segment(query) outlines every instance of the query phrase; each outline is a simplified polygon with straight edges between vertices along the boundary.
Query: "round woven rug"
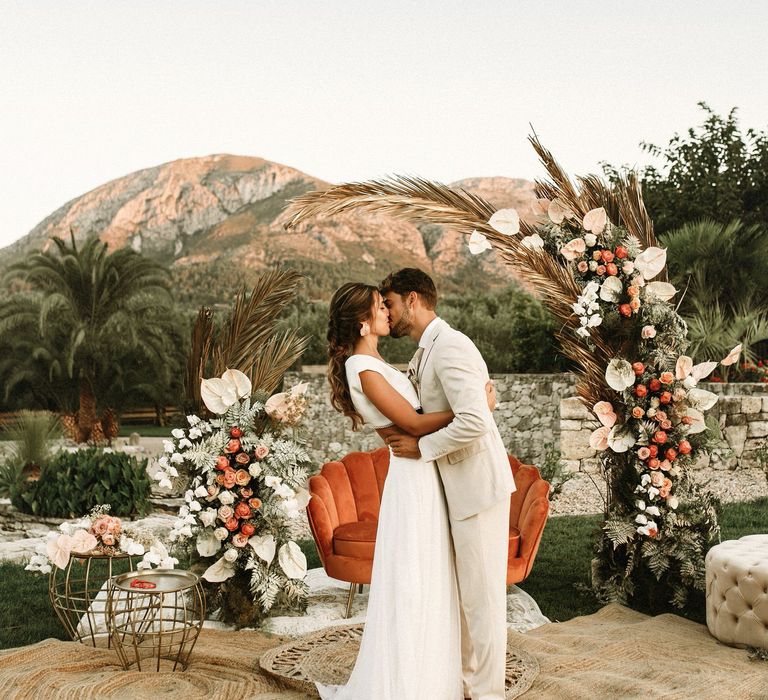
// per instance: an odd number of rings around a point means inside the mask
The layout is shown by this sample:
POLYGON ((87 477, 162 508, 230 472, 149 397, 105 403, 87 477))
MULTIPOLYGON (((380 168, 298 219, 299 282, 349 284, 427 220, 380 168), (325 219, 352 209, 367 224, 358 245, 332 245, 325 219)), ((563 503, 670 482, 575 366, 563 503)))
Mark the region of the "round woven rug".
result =
MULTIPOLYGON (((269 650, 260 657, 260 666, 265 672, 308 694, 317 696, 315 681, 324 685, 341 685, 347 682, 357 657, 363 630, 363 624, 356 624, 332 627, 298 638, 289 643, 269 650)), ((516 698, 528 690, 539 673, 539 664, 535 657, 526 652, 508 645, 506 668, 506 700, 516 698)))

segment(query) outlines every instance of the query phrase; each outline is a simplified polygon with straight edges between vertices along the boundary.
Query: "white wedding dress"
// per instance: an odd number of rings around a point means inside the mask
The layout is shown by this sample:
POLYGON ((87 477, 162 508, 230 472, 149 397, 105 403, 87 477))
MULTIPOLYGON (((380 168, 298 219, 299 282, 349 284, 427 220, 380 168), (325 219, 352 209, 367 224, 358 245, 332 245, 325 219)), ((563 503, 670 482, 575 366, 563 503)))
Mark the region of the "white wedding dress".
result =
MULTIPOLYGON (((356 665, 346 686, 317 686, 323 700, 459 700, 463 697, 461 668, 460 614, 452 544, 442 486, 435 463, 390 456, 390 465, 382 496, 365 628, 356 665)), ((420 406, 416 392, 404 374, 376 358, 365 355, 353 355, 346 361, 346 371, 353 403, 365 422, 376 428, 388 427, 392 423, 376 409, 361 391, 359 373, 367 369, 379 373, 416 408, 420 406)))

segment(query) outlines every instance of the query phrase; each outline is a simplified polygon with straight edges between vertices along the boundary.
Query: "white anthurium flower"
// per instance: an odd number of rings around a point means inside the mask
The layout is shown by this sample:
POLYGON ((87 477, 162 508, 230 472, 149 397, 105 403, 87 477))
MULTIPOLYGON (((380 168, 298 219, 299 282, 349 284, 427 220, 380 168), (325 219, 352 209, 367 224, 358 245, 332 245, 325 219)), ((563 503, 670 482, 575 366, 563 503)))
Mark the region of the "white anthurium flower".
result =
POLYGON ((283 501, 281 505, 281 508, 288 518, 293 519, 299 516, 300 508, 298 502, 296 498, 290 498, 283 501))
POLYGON ((693 419, 693 423, 687 426, 687 434, 696 434, 704 432, 706 428, 705 418, 702 412, 696 409, 697 408, 687 407, 685 415, 687 417, 693 419))
POLYGON ((563 222, 565 218, 572 218, 575 216, 571 209, 561 200, 559 198, 555 198, 550 203, 547 210, 548 215, 550 219, 554 224, 559 225, 563 222))
POLYGON ((677 291, 673 285, 667 282, 655 281, 647 284, 645 288, 645 293, 646 299, 653 298, 663 301, 669 301, 674 297, 677 291))
POLYGON ((179 428, 176 428, 171 431, 172 436, 177 439, 181 439, 185 437, 185 431, 179 428))
POLYGON ((472 255, 477 255, 492 248, 491 244, 488 240, 485 235, 474 229, 469 239, 468 244, 469 250, 472 255))
POLYGON ((621 392, 633 386, 635 382, 635 375, 631 365, 627 360, 616 358, 609 362, 605 375, 606 381, 610 387, 616 391, 621 392))
POLYGON ((217 583, 225 581, 232 577, 235 573, 235 568, 231 563, 227 562, 225 558, 221 557, 203 573, 202 578, 210 582, 217 583))
POLYGON ((607 224, 607 213, 603 207, 598 207, 600 208, 593 209, 586 213, 583 219, 583 228, 593 234, 600 234, 605 228, 607 224))
POLYGON ((739 344, 733 348, 724 359, 720 361, 720 365, 727 366, 735 364, 738 360, 742 350, 742 344, 739 344))
POLYGON ((237 396, 235 387, 228 384, 219 378, 212 378, 210 379, 203 379, 201 383, 201 397, 206 407, 213 413, 220 415, 224 414, 237 400, 237 396))
POLYGON ((527 248, 533 250, 540 250, 544 248, 544 241, 538 233, 536 233, 523 237, 521 240, 522 245, 527 248))
POLYGON ((275 495, 283 499, 290 499, 294 498, 296 494, 292 488, 286 484, 282 484, 274 489, 275 495))
POLYGON ((589 438, 589 444, 591 448, 597 451, 603 451, 608 449, 608 435, 611 429, 609 426, 602 426, 592 432, 589 438))
POLYGON ((248 543, 251 547, 256 555, 261 559, 269 566, 274 559, 276 548, 276 541, 273 535, 267 534, 269 535, 258 536, 254 536, 249 539, 248 543))
POLYGON ((584 239, 580 237, 571 240, 565 244, 560 248, 560 254, 567 260, 574 261, 584 253, 586 249, 586 243, 584 239))
POLYGON ((221 543, 214 535, 212 531, 207 529, 199 532, 196 541, 196 548, 201 557, 210 557, 216 554, 221 549, 221 543))
POLYGON ((217 511, 211 508, 207 508, 201 512, 199 516, 200 520, 204 527, 210 527, 214 525, 216 521, 217 517, 217 511))
POLYGON ((600 298, 605 301, 616 303, 620 300, 621 294, 623 291, 623 284, 619 278, 614 276, 610 276, 604 281, 600 288, 600 298))
POLYGON ((311 494, 307 489, 301 488, 296 491, 296 499, 301 509, 305 509, 308 505, 308 504, 311 499, 311 494))
POLYGON ((195 489, 193 493, 195 497, 200 498, 204 498, 208 496, 208 492, 206 486, 200 485, 195 489))
POLYGON ((73 538, 66 534, 62 534, 54 539, 48 541, 46 547, 46 553, 51 562, 60 569, 65 569, 69 561, 70 554, 72 550, 73 538))
POLYGON ((303 579, 307 571, 307 560, 304 554, 295 542, 289 541, 280 548, 278 555, 278 560, 281 568, 288 578, 293 579, 303 579))
POLYGON ((646 509, 646 513, 649 515, 656 517, 660 516, 660 511, 658 507, 656 506, 650 506, 646 509))
POLYGON ((520 220, 518 212, 512 208, 497 210, 490 218, 488 222, 496 231, 505 235, 515 235, 519 233, 520 229, 520 220))
POLYGON ((657 276, 665 268, 667 255, 666 250, 656 247, 649 247, 641 252, 635 259, 635 267, 642 275, 647 282, 657 276))
POLYGON ((608 445, 613 452, 620 453, 624 453, 636 444, 636 438, 630 429, 625 426, 621 426, 615 425, 610 431, 607 438, 608 445))
POLYGON ((689 376, 693 367, 693 360, 688 356, 682 355, 678 357, 676 362, 675 375, 677 380, 684 380, 689 376))
POLYGON ((693 388, 688 391, 687 397, 689 404, 691 407, 702 412, 711 409, 717 402, 718 396, 712 392, 697 388, 693 388))
POLYGON ((264 481, 266 486, 270 488, 275 489, 282 485, 282 481, 280 477, 271 475, 265 477, 264 481))
POLYGON ((708 376, 716 368, 718 363, 709 361, 697 364, 692 368, 690 377, 691 376, 696 384, 697 383, 708 376))
POLYGON ((642 525, 644 525, 648 523, 648 518, 643 514, 638 514, 635 519, 635 523, 642 525))
POLYGON ((228 369, 222 374, 221 379, 225 382, 234 387, 236 394, 238 400, 246 398, 250 396, 252 391, 252 383, 245 373, 239 370, 233 369, 228 369))

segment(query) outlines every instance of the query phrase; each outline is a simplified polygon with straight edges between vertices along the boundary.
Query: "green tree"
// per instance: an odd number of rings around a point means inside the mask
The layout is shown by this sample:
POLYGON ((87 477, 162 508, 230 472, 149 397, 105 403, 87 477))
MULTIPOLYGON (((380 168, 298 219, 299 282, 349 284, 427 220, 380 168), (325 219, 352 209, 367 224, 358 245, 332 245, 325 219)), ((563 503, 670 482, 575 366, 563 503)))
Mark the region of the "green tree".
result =
POLYGON ((17 362, 7 363, 2 367, 6 389, 23 386, 44 403, 48 400, 66 405, 76 396, 78 441, 90 440, 98 409, 113 405, 127 386, 137 384, 140 374, 151 381, 172 367, 172 329, 175 323, 168 271, 161 265, 129 249, 109 253, 105 244, 92 237, 79 246, 72 235, 69 243, 54 237, 51 250, 34 254, 10 268, 7 278, 24 280, 28 290, 10 296, 0 307, 0 337, 7 338, 17 362), (66 386, 59 399, 56 393, 66 386))
MULTIPOLYGON (((744 131, 740 127, 735 106, 726 116, 717 115, 705 102, 699 102, 704 114, 704 122, 681 135, 676 133, 664 147, 642 141, 641 149, 661 162, 644 167, 640 172, 645 202, 658 234, 670 231, 692 221, 708 218, 724 224, 734 219, 768 228, 768 133, 751 128, 744 131)), ((604 172, 613 180, 624 168, 603 164, 604 172)))

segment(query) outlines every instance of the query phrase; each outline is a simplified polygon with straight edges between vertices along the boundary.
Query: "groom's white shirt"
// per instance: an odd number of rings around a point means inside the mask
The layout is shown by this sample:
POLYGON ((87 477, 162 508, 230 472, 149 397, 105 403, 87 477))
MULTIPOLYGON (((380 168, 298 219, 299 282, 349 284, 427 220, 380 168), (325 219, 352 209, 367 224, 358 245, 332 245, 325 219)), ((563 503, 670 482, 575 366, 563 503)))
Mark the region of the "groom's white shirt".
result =
POLYGON ((424 348, 417 371, 418 391, 424 413, 446 410, 452 410, 455 417, 449 425, 418 440, 423 459, 436 462, 443 482, 450 517, 460 520, 479 513, 509 495, 515 488, 505 448, 492 414, 487 404, 485 386, 489 378, 486 364, 472 341, 438 317, 429 324, 420 338, 419 347, 424 348))

